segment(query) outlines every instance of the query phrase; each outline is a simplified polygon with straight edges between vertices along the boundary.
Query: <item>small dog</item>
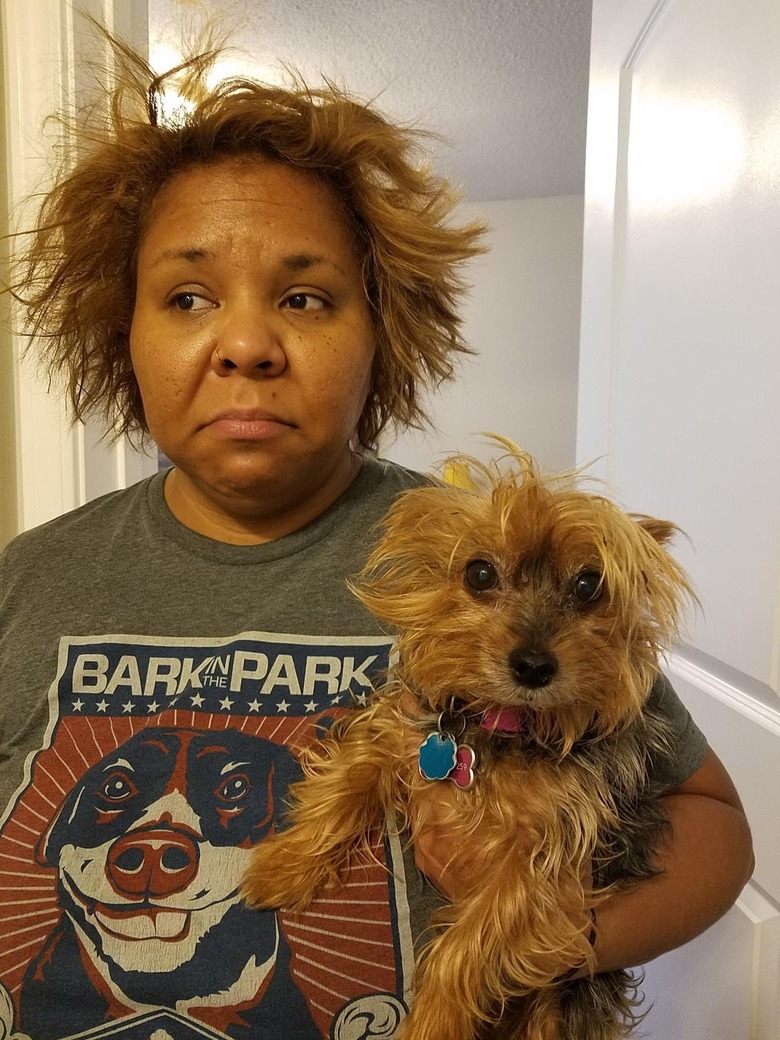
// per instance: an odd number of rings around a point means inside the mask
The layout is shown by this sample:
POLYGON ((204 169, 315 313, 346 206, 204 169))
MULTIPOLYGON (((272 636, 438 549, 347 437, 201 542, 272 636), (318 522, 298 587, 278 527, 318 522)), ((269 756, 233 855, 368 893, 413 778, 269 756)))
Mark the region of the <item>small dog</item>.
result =
POLYGON ((336 886, 349 859, 394 817, 413 834, 425 822, 425 787, 447 777, 450 800, 451 866, 456 877, 473 878, 473 888, 441 912, 435 934, 417 964, 413 1005, 397 1036, 410 1040, 473 1040, 476 1034, 528 1040, 617 1040, 636 1023, 633 977, 624 971, 592 975, 595 910, 609 893, 655 875, 654 851, 664 836, 665 817, 649 766, 668 749, 666 727, 649 694, 658 676, 659 655, 676 633, 682 601, 695 598, 684 572, 663 548, 677 529, 669 522, 624 513, 607 499, 582 491, 575 477, 543 478, 527 455, 499 437, 512 462, 508 468, 459 458, 456 468, 469 474, 470 487, 432 486, 403 493, 386 517, 383 536, 353 588, 367 608, 399 631, 397 668, 366 710, 336 724, 330 735, 303 754, 306 779, 292 788, 291 826, 258 845, 244 884, 245 899, 257 906, 303 909, 324 886, 336 886))

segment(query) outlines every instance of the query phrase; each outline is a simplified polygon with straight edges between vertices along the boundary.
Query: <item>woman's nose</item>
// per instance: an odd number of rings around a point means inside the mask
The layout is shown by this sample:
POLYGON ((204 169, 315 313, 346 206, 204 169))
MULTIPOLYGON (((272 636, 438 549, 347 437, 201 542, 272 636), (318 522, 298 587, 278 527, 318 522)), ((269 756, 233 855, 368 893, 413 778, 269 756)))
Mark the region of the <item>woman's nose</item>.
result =
POLYGON ((271 376, 280 374, 286 368, 287 360, 279 328, 272 318, 250 310, 234 313, 220 326, 212 354, 212 368, 219 376, 226 376, 236 371, 247 376, 257 375, 271 376))

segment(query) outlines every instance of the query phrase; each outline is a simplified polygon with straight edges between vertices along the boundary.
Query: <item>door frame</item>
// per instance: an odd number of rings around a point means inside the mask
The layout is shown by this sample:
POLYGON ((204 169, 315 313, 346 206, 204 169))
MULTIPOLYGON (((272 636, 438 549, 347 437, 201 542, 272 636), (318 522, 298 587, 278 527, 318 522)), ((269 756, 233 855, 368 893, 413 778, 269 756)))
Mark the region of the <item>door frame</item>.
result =
MULTIPOLYGON (((15 494, 15 503, 8 502, 3 531, 11 536, 77 507, 99 494, 125 487, 158 468, 154 457, 135 450, 126 439, 104 438, 104 430, 71 421, 62 388, 50 388, 47 378, 26 348, 21 309, 12 304, 9 343, 13 377, 3 391, 2 407, 13 413, 13 444, 7 446, 5 474, 15 494)), ((53 0, 41 4, 23 0, 4 0, 1 9, 5 107, 5 195, 11 231, 23 229, 34 219, 32 193, 41 193, 51 181, 44 121, 54 112, 73 113, 76 101, 76 70, 104 45, 70 3, 53 0)), ((90 0, 77 8, 140 47, 148 46, 148 17, 146 0, 90 0)))

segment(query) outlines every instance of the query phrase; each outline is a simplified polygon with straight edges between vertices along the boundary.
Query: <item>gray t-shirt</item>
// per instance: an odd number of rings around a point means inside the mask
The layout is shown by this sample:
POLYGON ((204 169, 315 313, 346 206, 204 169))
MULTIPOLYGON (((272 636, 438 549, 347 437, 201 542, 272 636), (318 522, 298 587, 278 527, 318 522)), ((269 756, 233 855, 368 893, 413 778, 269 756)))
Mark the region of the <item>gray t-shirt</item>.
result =
MULTIPOLYGON (((388 662, 392 639, 348 591, 344 578, 359 571, 374 537, 372 527, 400 491, 424 483, 424 476, 369 457, 358 479, 326 513, 300 531, 263 546, 231 546, 202 537, 178 524, 165 505, 162 476, 103 498, 16 539, 0 557, 0 933, 0 1022, 37 1040, 74 1036, 173 1037, 363 1038, 391 1034, 408 998, 415 938, 427 922, 432 893, 394 837, 377 850, 380 862, 355 866, 337 897, 322 897, 300 917, 247 910, 236 892, 252 850, 284 807, 286 788, 300 775, 294 750, 348 708, 361 705, 388 662)), ((684 780, 700 763, 706 744, 667 683, 655 689, 679 739, 665 768, 669 787, 684 780)))

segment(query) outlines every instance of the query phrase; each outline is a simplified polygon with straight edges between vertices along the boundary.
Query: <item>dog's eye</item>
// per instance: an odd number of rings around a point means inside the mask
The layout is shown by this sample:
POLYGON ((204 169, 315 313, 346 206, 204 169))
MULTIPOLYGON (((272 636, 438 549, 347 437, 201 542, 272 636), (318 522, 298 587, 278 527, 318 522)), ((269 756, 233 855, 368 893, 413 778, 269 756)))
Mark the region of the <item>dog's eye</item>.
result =
POLYGON ((464 581, 468 588, 477 592, 487 591, 496 587, 498 583, 498 573, 492 563, 483 559, 477 559, 469 562, 464 570, 464 581))
POLYGON ((218 794, 223 801, 236 802, 242 799, 248 792, 250 785, 246 777, 242 775, 237 775, 231 777, 222 784, 218 790, 218 794))
POLYGON ((130 780, 122 773, 113 773, 104 782, 100 792, 109 802, 117 802, 122 801, 135 794, 137 790, 130 780))
POLYGON ((594 570, 587 570, 578 574, 574 581, 573 592, 576 599, 583 604, 594 603, 600 599, 604 590, 602 573, 594 570))

